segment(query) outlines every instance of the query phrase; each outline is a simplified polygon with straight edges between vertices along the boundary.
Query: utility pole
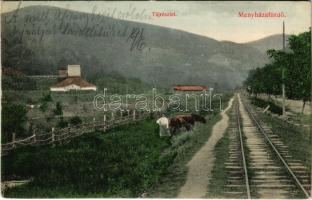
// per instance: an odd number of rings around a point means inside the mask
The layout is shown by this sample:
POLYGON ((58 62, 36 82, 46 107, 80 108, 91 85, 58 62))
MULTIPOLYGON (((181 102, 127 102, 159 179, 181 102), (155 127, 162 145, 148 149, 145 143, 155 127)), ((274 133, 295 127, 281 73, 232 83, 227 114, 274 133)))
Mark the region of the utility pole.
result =
MULTIPOLYGON (((285 85, 284 81, 285 77, 285 66, 282 66, 282 96, 283 100, 282 101, 283 117, 287 116, 286 115, 285 108, 285 85)), ((285 52, 285 24, 283 20, 283 52, 285 52)))

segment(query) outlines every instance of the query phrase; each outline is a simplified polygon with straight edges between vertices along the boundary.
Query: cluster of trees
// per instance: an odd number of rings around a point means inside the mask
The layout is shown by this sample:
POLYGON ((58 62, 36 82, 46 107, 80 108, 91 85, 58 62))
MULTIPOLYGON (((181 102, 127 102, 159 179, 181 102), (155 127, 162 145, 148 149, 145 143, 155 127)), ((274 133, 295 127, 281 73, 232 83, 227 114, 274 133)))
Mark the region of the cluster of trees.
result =
POLYGON ((306 101, 311 101, 311 32, 311 28, 310 31, 295 35, 290 36, 288 40, 288 46, 286 51, 271 49, 266 52, 271 59, 271 62, 262 68, 258 68, 250 71, 247 79, 244 84, 248 92, 256 95, 261 93, 265 93, 269 95, 278 95, 282 94, 282 83, 286 84, 285 85, 286 97, 290 99, 303 101, 302 112, 304 109, 306 101))
POLYGON ((1 112, 2 116, 2 127, 1 125, 2 131, 1 135, 2 137, 2 143, 9 142, 7 141, 12 141, 12 133, 16 133, 18 137, 21 137, 26 136, 27 132, 26 134, 25 124, 27 120, 27 111, 26 107, 22 105, 12 104, 11 102, 7 102, 2 104, 2 108, 1 112))
POLYGON ((2 76, 2 89, 5 90, 32 90, 36 89, 36 82, 33 80, 25 76, 9 76, 6 75, 2 76))

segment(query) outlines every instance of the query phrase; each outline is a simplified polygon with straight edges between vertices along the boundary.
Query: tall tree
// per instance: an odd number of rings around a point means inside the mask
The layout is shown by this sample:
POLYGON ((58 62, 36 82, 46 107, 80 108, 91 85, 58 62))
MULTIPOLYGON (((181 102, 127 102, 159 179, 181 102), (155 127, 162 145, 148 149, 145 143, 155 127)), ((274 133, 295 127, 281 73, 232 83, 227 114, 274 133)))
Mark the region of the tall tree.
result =
POLYGON ((304 108, 307 101, 311 101, 311 30, 309 32, 305 32, 298 35, 293 35, 289 37, 289 52, 283 52, 285 51, 271 49, 266 52, 271 59, 271 63, 266 65, 262 69, 259 68, 251 72, 244 84, 250 89, 248 90, 254 93, 278 94, 282 93, 281 92, 281 86, 284 81, 286 90, 286 94, 287 98, 295 100, 303 100, 302 113, 304 110, 304 108), (284 69, 284 78, 282 78, 282 72, 284 69))
POLYGON ((311 29, 309 32, 305 32, 300 34, 296 36, 294 35, 289 38, 289 46, 292 51, 290 54, 290 60, 289 58, 290 64, 286 66, 288 67, 286 81, 286 93, 288 98, 292 99, 301 100, 303 101, 302 112, 304 111, 305 105, 307 101, 311 101, 311 42, 311 29))

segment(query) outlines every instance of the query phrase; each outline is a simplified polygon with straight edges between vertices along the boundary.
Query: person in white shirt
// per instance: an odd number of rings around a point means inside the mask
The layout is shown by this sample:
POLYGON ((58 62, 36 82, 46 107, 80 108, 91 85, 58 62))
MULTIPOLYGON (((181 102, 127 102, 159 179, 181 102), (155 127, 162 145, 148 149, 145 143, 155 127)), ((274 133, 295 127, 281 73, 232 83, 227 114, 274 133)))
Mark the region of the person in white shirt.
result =
POLYGON ((159 133, 160 137, 170 137, 171 135, 169 129, 169 120, 163 113, 162 115, 156 122, 158 125, 159 123, 159 133))

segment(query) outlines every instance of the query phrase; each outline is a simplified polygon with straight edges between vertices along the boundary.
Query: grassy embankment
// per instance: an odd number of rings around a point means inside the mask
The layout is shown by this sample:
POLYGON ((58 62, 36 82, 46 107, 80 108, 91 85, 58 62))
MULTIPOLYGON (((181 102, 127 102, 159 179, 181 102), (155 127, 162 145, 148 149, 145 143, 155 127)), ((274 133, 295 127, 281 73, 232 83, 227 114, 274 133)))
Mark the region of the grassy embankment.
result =
MULTIPOLYGON (((286 122, 276 117, 272 116, 259 112, 258 115, 266 124, 272 128, 272 131, 280 137, 284 144, 288 146, 289 151, 290 155, 291 155, 297 159, 301 160, 306 167, 311 168, 311 148, 312 150, 311 141, 311 132, 310 128, 306 128, 293 125, 286 122)), ((261 105, 267 105, 268 103, 263 100, 258 100, 263 102, 260 105, 254 101, 252 99, 251 103, 255 106, 264 108, 261 105)), ((277 110, 279 111, 273 113, 281 114, 282 108, 274 104, 274 111, 277 110)), ((310 118, 301 114, 301 118, 305 119, 310 118)), ((295 116, 298 118, 298 115, 295 116)))
POLYGON ((257 98, 253 97, 251 98, 250 99, 251 103, 256 106, 264 109, 269 105, 270 106, 269 109, 270 112, 281 115, 282 113, 282 108, 274 103, 275 102, 269 101, 269 102, 262 99, 257 98))
POLYGON ((296 126, 289 124, 282 120, 259 112, 258 116, 269 126, 270 126, 273 132, 278 135, 285 145, 288 146, 289 153, 295 158, 302 161, 305 166, 309 168, 311 167, 311 152, 312 148, 311 143, 311 133, 310 129, 305 128, 296 126))
MULTIPOLYGON (((264 110, 269 104, 270 106, 269 111, 275 114, 282 115, 282 110, 281 103, 276 100, 272 99, 269 101, 264 100, 259 98, 252 97, 251 99, 250 97, 251 102, 258 107, 263 109, 264 110)), ((297 112, 295 112, 292 110, 286 105, 286 109, 288 120, 289 121, 292 123, 296 124, 309 125, 311 124, 312 116, 312 114, 304 114, 297 112)), ((305 109, 312 109, 307 106, 306 107, 305 109)))
POLYGON ((229 157, 229 146, 230 142, 229 135, 228 131, 226 131, 223 137, 219 140, 214 149, 216 160, 215 159, 215 164, 212 171, 212 177, 209 182, 208 188, 208 192, 206 196, 208 198, 224 198, 223 194, 226 188, 225 187, 227 180, 226 163, 229 157))

